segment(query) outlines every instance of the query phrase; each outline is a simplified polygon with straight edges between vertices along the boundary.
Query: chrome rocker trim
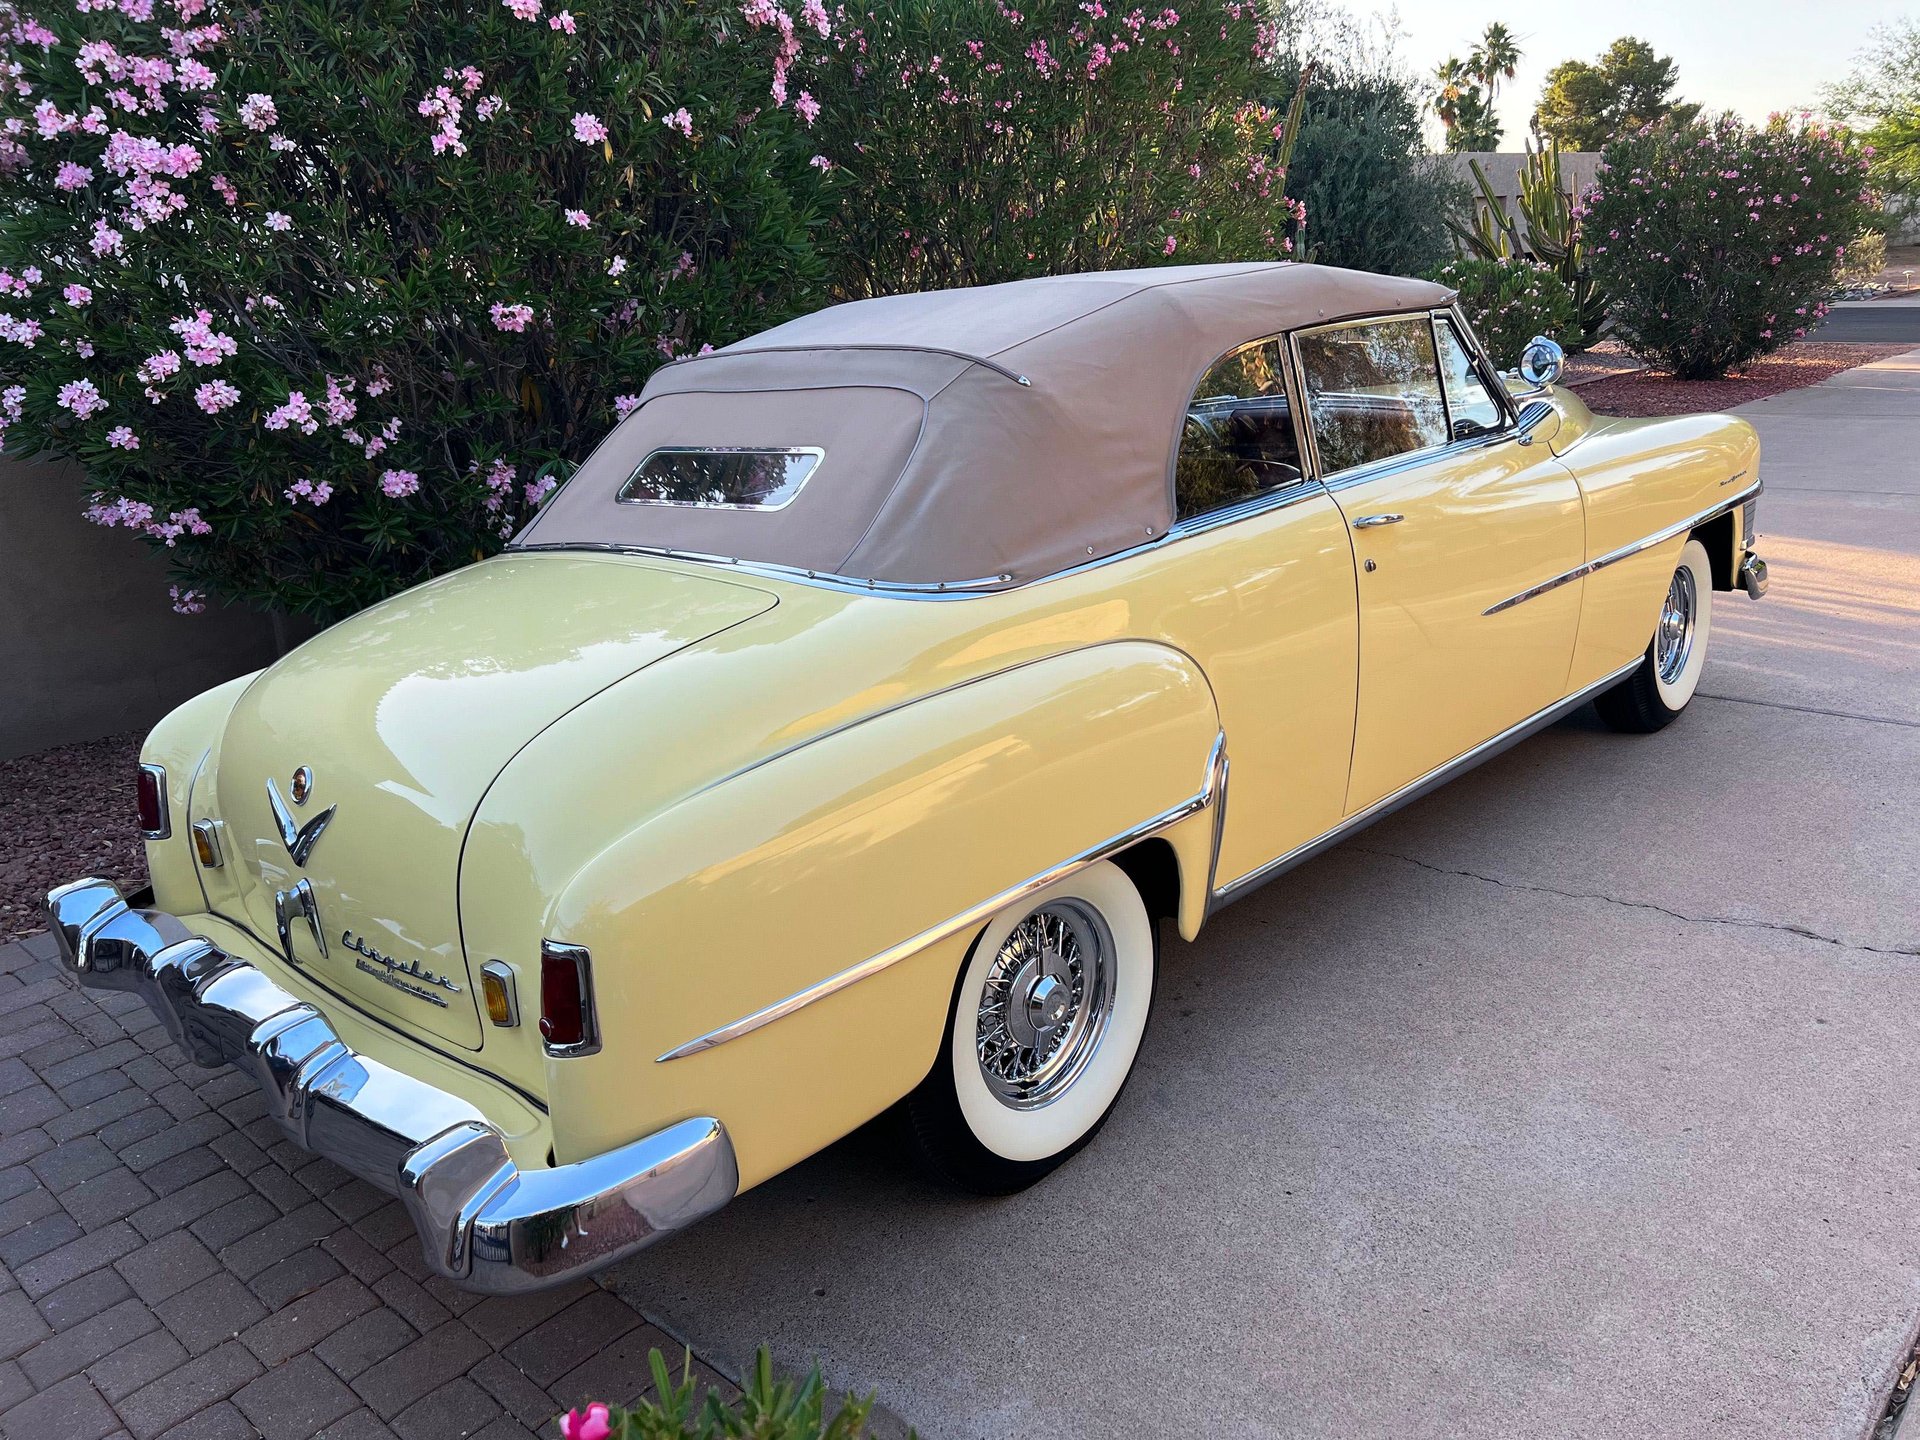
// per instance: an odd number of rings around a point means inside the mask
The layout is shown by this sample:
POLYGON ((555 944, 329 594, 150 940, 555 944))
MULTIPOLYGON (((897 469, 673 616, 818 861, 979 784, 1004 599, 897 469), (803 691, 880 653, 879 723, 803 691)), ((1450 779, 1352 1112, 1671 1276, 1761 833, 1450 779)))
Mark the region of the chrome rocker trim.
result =
POLYGON ((1209 901, 1209 914, 1328 849, 1340 841, 1426 795, 1463 772, 1491 758, 1565 716, 1586 701, 1629 675, 1640 665, 1643 657, 1636 656, 1634 660, 1438 767, 1351 816, 1322 835, 1214 890, 1209 901))
POLYGON ((92 877, 55 889, 45 901, 62 960, 85 987, 136 993, 157 1013, 175 1043, 201 1066, 234 1065, 253 1079, 268 1102, 269 1113, 289 1139, 403 1201, 416 1225, 429 1267, 464 1290, 504 1295, 546 1288, 612 1263, 721 1208, 738 1190, 737 1162, 729 1136, 718 1119, 692 1118, 599 1156, 551 1168, 523 1170, 509 1157, 503 1135, 468 1102, 346 1046, 322 1012, 285 991, 257 966, 223 951, 167 912, 131 908, 113 882, 92 877))
POLYGON ((774 1003, 684 1043, 656 1058, 658 1064, 698 1054, 750 1033, 881 972, 962 931, 980 925, 996 913, 1082 869, 1166 829, 1212 804, 1226 780, 1225 735, 1222 731, 1211 746, 1202 789, 1192 797, 1119 834, 1086 849, 866 959, 774 1003))

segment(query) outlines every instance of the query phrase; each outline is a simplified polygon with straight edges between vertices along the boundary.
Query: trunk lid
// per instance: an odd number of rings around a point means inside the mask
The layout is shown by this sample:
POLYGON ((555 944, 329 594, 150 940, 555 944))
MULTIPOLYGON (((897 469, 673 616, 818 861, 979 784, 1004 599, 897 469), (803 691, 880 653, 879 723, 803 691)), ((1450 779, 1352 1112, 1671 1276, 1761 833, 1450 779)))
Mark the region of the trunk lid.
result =
POLYGON ((228 721, 218 760, 217 795, 248 925, 324 987, 408 1029, 474 1050, 483 1040, 476 970, 469 970, 460 932, 457 877, 468 825, 486 791, 514 755, 541 730, 598 692, 646 666, 773 607, 774 595, 732 581, 679 573, 611 555, 522 554, 497 558, 418 588, 337 625, 284 658, 250 686, 228 721))

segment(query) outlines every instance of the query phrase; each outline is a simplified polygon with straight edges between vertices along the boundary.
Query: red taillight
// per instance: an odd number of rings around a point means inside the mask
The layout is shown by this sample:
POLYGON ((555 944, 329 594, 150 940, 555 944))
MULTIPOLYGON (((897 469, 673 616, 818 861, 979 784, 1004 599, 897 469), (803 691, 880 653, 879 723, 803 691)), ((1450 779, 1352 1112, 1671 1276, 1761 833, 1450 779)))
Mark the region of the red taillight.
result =
POLYGON ((592 996, 589 952, 583 947, 547 941, 541 947, 541 1017, 539 1028, 549 1053, 579 1054, 590 1053, 599 1048, 592 996))
POLYGON ((169 832, 164 770, 158 765, 144 764, 139 768, 137 786, 137 806, 139 826, 144 836, 150 839, 165 839, 169 832))

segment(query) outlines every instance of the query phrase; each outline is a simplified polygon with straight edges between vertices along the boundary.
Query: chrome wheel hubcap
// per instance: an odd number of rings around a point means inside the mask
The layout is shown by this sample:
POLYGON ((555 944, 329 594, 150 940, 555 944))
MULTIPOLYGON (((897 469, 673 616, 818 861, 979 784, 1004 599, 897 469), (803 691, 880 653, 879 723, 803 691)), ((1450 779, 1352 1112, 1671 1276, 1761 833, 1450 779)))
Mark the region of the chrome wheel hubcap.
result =
POLYGON ((1655 639, 1655 662, 1658 675, 1662 682, 1672 685, 1685 670, 1693 647, 1697 623, 1698 598, 1692 569, 1683 565, 1674 574, 1661 615, 1655 639))
POLYGON ((1024 918, 1001 945, 988 972, 976 1015, 976 1050, 981 1073, 993 1095, 1011 1108, 1033 1110, 1059 1097, 1082 1072, 1103 1038, 1112 1014, 1115 967, 1111 932, 1098 912, 1080 901, 1062 900, 1045 904, 1024 918))

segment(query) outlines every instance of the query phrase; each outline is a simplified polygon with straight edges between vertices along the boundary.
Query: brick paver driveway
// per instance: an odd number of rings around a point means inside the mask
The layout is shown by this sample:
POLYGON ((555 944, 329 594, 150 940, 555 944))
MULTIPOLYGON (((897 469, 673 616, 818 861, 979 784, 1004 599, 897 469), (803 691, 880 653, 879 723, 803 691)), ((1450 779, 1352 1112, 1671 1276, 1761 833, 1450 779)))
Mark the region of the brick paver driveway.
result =
MULTIPOLYGON (((552 1437, 560 1411, 588 1397, 625 1400, 643 1393, 649 1347, 678 1358, 683 1349, 623 1299, 590 1283, 517 1299, 468 1296, 426 1273, 412 1226, 397 1202, 283 1139, 250 1082, 234 1070, 202 1071, 173 1047, 156 1018, 133 997, 79 991, 56 967, 50 936, 0 948, 0 1431, 10 1440, 98 1440, 118 1434, 174 1440, 301 1440, 316 1433, 345 1440, 552 1437)), ((731 1391, 721 1375, 695 1363, 706 1383, 731 1391)))

